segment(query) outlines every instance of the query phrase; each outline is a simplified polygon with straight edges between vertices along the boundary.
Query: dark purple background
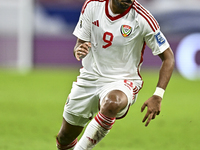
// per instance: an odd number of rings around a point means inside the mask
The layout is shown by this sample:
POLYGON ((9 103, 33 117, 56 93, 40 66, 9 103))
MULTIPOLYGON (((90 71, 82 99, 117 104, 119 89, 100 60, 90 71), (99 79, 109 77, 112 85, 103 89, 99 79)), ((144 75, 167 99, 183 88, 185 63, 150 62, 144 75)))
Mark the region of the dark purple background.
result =
MULTIPOLYGON (((34 50, 35 48, 34 55, 34 64, 37 65, 56 65, 67 66, 80 65, 80 62, 76 60, 73 54, 73 49, 75 45, 76 41, 76 39, 75 37, 67 38, 48 38, 36 37, 34 46, 35 45, 34 50)), ((143 66, 146 67, 159 67, 161 63, 161 61, 159 57, 157 57, 153 56, 151 51, 146 45, 146 48, 144 54, 144 59, 143 66)), ((171 39, 168 40, 175 54, 179 41, 177 40, 170 40, 171 39)), ((197 56, 198 58, 196 59, 200 59, 200 57, 198 54, 197 56)))

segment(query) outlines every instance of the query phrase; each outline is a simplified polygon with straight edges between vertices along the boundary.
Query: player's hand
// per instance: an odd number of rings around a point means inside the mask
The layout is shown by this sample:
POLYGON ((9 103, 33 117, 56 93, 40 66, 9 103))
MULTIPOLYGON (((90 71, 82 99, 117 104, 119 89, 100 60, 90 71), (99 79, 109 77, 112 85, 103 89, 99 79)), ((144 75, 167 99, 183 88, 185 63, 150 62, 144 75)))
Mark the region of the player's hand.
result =
POLYGON ((145 126, 149 126, 148 125, 153 118, 154 120, 157 114, 158 116, 161 110, 161 104, 162 98, 158 96, 154 95, 153 96, 148 99, 148 100, 144 102, 143 106, 141 108, 141 112, 143 112, 146 106, 148 108, 147 113, 145 114, 145 118, 144 116, 142 123, 143 122, 147 121, 146 122, 145 126))
POLYGON ((77 47, 76 47, 74 51, 76 53, 74 53, 77 60, 79 61, 83 58, 89 53, 89 49, 91 48, 91 43, 90 42, 86 42, 81 44, 77 47))

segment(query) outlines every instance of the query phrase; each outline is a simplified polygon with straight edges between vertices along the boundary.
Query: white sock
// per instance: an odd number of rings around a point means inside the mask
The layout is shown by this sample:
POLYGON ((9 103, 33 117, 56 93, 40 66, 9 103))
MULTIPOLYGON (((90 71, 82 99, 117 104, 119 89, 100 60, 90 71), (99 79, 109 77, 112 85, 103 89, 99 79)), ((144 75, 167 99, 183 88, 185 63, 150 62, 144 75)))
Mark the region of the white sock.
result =
POLYGON ((115 118, 110 118, 105 116, 99 112, 88 125, 83 135, 79 141, 76 145, 74 149, 75 150, 90 150, 101 140, 107 135, 115 121, 115 118))

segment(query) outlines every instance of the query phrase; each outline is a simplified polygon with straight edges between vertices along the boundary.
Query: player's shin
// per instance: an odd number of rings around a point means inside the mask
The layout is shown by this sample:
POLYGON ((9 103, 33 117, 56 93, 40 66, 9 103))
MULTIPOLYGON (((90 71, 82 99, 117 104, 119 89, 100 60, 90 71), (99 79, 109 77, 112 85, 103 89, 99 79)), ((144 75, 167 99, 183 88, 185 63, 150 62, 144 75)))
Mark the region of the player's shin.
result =
POLYGON ((77 139, 77 138, 71 143, 68 145, 61 145, 56 137, 56 145, 58 150, 74 150, 75 145, 76 145, 78 140, 77 139))
POLYGON ((73 150, 90 150, 102 139, 106 136, 112 127, 115 121, 115 118, 111 118, 107 117, 99 112, 88 125, 83 135, 75 147, 75 149, 73 150))

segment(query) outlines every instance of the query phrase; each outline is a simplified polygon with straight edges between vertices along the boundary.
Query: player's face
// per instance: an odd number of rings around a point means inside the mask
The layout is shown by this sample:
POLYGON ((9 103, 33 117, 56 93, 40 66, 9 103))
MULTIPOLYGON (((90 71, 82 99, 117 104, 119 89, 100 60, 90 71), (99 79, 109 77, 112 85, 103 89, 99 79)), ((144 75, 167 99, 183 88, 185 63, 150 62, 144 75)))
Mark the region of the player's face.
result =
POLYGON ((113 0, 115 5, 117 5, 115 6, 122 10, 126 10, 127 9, 131 6, 134 1, 135 0, 113 0))

